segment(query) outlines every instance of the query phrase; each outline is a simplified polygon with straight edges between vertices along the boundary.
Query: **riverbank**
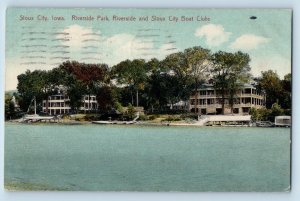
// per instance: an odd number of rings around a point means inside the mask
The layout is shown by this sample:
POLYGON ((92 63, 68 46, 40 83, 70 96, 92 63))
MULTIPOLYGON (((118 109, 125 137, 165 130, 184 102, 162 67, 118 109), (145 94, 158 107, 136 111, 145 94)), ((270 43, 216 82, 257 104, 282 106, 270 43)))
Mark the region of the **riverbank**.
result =
POLYGON ((8 122, 21 123, 48 124, 56 123, 66 125, 71 125, 92 124, 90 123, 99 124, 103 124, 110 125, 114 124, 121 125, 131 125, 154 126, 193 126, 197 127, 208 126, 235 127, 257 127, 290 127, 291 125, 289 116, 278 116, 281 117, 288 118, 289 122, 290 123, 284 122, 280 124, 276 125, 276 121, 275 123, 268 121, 252 121, 251 115, 205 115, 197 116, 196 115, 197 119, 191 118, 185 118, 181 115, 149 115, 137 116, 132 120, 125 121, 117 120, 96 120, 95 115, 91 114, 78 114, 74 115, 70 115, 58 117, 52 117, 51 116, 52 120, 47 120, 51 117, 47 116, 33 116, 31 121, 26 118, 17 119, 8 121, 8 122))
MULTIPOLYGON (((184 119, 179 118, 179 115, 162 115, 155 118, 148 118, 146 121, 144 117, 139 120, 137 116, 133 121, 119 121, 115 120, 101 121, 95 121, 89 120, 93 118, 83 115, 84 114, 74 115, 65 117, 56 118, 56 121, 49 121, 45 120, 35 121, 23 121, 23 119, 12 120, 8 122, 20 123, 41 124, 53 124, 55 123, 65 125, 75 125, 88 124, 95 123, 93 124, 118 125, 130 125, 153 126, 192 126, 196 127, 209 126, 228 126, 233 127, 248 126, 256 126, 256 124, 252 124, 251 115, 206 115, 198 116, 198 120, 188 118, 184 119)), ((269 126, 262 126, 265 127, 271 127, 269 126)))

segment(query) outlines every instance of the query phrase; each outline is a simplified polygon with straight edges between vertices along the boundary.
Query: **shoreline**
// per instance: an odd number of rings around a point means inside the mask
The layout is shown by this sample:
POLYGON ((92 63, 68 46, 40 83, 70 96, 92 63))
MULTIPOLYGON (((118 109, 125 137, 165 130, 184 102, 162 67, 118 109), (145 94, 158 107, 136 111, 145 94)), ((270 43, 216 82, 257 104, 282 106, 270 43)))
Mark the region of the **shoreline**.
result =
POLYGON ((291 125, 277 125, 271 122, 265 122, 255 121, 251 120, 251 116, 249 115, 202 115, 198 120, 192 119, 188 119, 168 120, 167 117, 163 118, 156 118, 152 120, 139 120, 136 118, 130 121, 108 120, 99 120, 95 121, 90 119, 86 119, 82 117, 64 118, 58 118, 51 120, 40 118, 33 118, 28 120, 21 118, 12 120, 4 121, 19 124, 34 124, 45 125, 49 124, 66 125, 85 125, 89 124, 108 125, 126 125, 149 126, 168 126, 191 127, 291 127, 291 125))
MULTIPOLYGON (((125 124, 127 123, 121 124, 98 124, 100 128, 100 126, 143 126, 164 127, 189 127, 193 128, 198 127, 196 128, 207 127, 212 127, 216 128, 217 127, 221 128, 228 127, 237 127, 242 128, 240 127, 247 128, 245 127, 270 128, 291 128, 289 127, 262 127, 250 125, 227 125, 223 124, 207 125, 200 125, 196 123, 175 122, 166 122, 158 123, 160 122, 143 121, 139 121, 133 124, 125 124)), ((71 126, 80 125, 93 125, 91 124, 98 125, 89 121, 74 121, 74 120, 62 122, 38 122, 28 123, 20 122, 12 120, 8 120, 10 121, 5 121, 5 123, 11 124, 38 125, 53 125, 51 124, 58 125, 67 125, 71 126)))

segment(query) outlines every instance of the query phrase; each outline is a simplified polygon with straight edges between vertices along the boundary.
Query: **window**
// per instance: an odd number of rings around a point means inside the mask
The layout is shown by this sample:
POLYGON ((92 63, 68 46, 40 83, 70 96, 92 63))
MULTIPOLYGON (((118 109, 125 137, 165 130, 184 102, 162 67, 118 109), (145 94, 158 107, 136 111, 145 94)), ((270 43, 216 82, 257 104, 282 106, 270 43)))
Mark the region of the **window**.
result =
POLYGON ((199 100, 200 104, 201 105, 205 105, 205 99, 201 99, 199 100))
POLYGON ((208 90, 207 93, 207 95, 211 96, 214 95, 214 91, 212 90, 208 90))
POLYGON ((239 108, 234 108, 233 111, 233 113, 238 114, 239 112, 239 108))
POLYGON ((243 113, 249 113, 249 108, 242 108, 243 113))
POLYGON ((209 105, 214 104, 214 99, 207 99, 207 104, 209 105))
POLYGON ((245 90, 244 88, 244 93, 247 94, 251 94, 251 88, 246 88, 245 90))
POLYGON ((206 95, 206 91, 200 91, 200 95, 206 95))
POLYGON ((251 104, 251 98, 245 98, 245 103, 247 104, 251 104))

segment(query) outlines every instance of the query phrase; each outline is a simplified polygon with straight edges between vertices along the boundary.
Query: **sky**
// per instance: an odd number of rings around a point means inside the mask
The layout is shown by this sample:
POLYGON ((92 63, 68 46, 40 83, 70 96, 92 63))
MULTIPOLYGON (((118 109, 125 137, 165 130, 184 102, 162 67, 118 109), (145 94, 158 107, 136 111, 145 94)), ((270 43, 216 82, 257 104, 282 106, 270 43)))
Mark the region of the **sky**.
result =
POLYGON ((8 8, 6 15, 6 83, 5 90, 15 90, 17 85, 17 76, 28 69, 32 71, 37 69, 50 70, 66 60, 74 60, 87 63, 105 63, 112 66, 126 59, 143 59, 148 60, 154 57, 162 60, 167 55, 195 46, 211 49, 212 53, 219 51, 235 52, 241 51, 249 54, 251 59, 250 65, 253 76, 260 76, 261 71, 272 70, 276 71, 281 78, 291 71, 291 10, 287 9, 74 9, 8 8), (123 17, 128 17, 130 21, 124 21, 123 17))

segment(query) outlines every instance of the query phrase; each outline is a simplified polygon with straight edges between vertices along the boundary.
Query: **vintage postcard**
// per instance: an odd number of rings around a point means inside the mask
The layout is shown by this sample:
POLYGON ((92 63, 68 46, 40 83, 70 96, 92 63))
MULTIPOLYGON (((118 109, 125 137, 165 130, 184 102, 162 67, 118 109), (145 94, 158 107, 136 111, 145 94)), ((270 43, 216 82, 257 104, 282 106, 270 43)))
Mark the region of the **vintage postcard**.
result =
POLYGON ((291 190, 291 95, 291 34, 292 10, 288 9, 123 9, 37 8, 8 8, 6 12, 6 66, 5 107, 5 189, 13 191, 41 190, 66 191, 145 191, 224 192, 228 191, 243 192, 285 192, 291 190))

